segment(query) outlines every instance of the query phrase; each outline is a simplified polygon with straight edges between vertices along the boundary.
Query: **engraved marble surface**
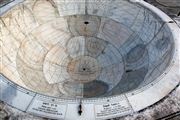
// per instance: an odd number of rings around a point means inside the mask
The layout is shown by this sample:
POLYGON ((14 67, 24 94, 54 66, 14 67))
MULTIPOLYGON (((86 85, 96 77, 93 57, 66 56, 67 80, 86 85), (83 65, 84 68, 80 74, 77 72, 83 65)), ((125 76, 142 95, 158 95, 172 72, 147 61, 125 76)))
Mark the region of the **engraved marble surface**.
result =
POLYGON ((173 51, 174 44, 171 32, 169 31, 168 27, 163 21, 150 11, 137 4, 131 3, 125 0, 121 1, 101 1, 101 2, 89 0, 73 1, 75 0, 67 1, 58 0, 50 1, 46 1, 26 0, 1 16, 1 21, 2 55, 2 60, 1 73, 12 81, 26 88, 44 94, 59 97, 73 98, 80 97, 84 98, 117 95, 131 91, 142 87, 152 82, 163 73, 164 70, 169 66, 174 50, 173 51))
MULTIPOLYGON (((180 103, 178 101, 180 100, 179 95, 179 88, 176 89, 178 90, 176 90, 167 97, 166 99, 144 111, 133 115, 132 116, 128 116, 124 118, 115 118, 118 120, 135 120, 133 119, 142 120, 151 120, 159 118, 164 116, 165 115, 169 114, 173 112, 179 111, 180 110, 179 105, 180 107, 180 103), (169 111, 170 110, 172 111, 169 111)), ((2 108, 6 110, 7 111, 1 111, 0 114, 2 113, 4 115, 3 118, 5 118, 5 116, 9 116, 6 114, 12 114, 9 117, 9 118, 28 119, 40 120, 41 118, 34 117, 17 111, 18 110, 11 111, 12 109, 7 106, 2 108), (10 111, 12 112, 9 112, 10 111), (14 113, 16 114, 13 114, 14 113)), ((178 23, 178 18, 176 18, 176 19, 178 23)), ((178 120, 178 118, 173 119, 176 120, 178 120)), ((141 49, 144 47, 140 47, 141 49)))

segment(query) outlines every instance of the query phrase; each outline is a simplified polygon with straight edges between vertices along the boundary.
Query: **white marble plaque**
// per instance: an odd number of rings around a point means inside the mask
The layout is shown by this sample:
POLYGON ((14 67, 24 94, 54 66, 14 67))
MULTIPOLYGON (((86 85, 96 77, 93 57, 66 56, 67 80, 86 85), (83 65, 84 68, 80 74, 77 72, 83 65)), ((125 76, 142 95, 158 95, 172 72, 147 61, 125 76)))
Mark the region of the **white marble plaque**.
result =
POLYGON ((113 116, 116 116, 128 114, 132 112, 132 108, 131 107, 128 103, 127 101, 118 101, 116 102, 108 102, 103 104, 95 105, 95 112, 96 118, 109 118, 113 116))
POLYGON ((41 100, 34 100, 32 104, 30 106, 28 110, 28 112, 40 115, 46 117, 56 119, 64 119, 65 115, 65 114, 67 107, 65 104, 59 104, 51 102, 52 103, 41 100))

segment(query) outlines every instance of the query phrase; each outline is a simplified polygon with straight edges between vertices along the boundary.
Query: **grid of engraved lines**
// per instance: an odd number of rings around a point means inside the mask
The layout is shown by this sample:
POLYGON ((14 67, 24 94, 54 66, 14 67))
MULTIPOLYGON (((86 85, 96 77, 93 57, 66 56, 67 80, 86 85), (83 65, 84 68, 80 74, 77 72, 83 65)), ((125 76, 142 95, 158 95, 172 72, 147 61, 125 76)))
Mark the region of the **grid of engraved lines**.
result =
POLYGON ((1 33, 3 45, 2 50, 2 60, 1 73, 14 82, 22 86, 47 95, 63 97, 95 97, 121 94, 145 85, 151 82, 158 77, 169 64, 171 57, 173 45, 171 38, 171 34, 168 30, 168 27, 149 11, 137 5, 132 4, 125 0, 121 1, 116 0, 112 2, 107 1, 102 3, 95 1, 81 3, 75 2, 45 1, 30 0, 18 5, 3 16, 0 22, 2 29, 1 33))

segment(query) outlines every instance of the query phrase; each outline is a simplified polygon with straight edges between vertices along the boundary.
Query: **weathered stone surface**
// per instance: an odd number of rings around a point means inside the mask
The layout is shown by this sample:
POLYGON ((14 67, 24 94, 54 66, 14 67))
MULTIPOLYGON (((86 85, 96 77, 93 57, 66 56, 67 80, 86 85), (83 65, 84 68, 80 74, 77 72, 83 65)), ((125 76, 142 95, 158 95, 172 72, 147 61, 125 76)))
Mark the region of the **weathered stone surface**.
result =
MULTIPOLYGON (((153 120, 167 115, 177 111, 180 111, 180 87, 179 87, 175 90, 165 98, 156 104, 138 113, 121 118, 116 118, 112 120, 153 120)), ((0 105, 0 120, 17 120, 44 120, 46 119, 35 117, 17 110, 1 102, 0 105)), ((155 5, 167 13, 171 16, 177 16, 178 10, 177 8, 170 7, 166 7, 162 5, 160 5, 154 0, 146 0, 151 3, 155 5)), ((174 19, 178 21, 176 22, 180 24, 180 17, 176 17, 174 19)), ((177 117, 172 120, 179 120, 179 118, 177 117)), ((160 3, 160 0, 159 1, 160 3)))
MULTIPOLYGON (((167 97, 160 101, 156 104, 142 111, 131 116, 127 116, 122 118, 116 118, 112 120, 152 120, 160 118, 166 116, 175 112, 180 111, 180 86, 170 94, 167 97)), ((179 6, 180 4, 178 0, 145 0, 146 1, 161 9, 161 10, 165 12, 169 15, 175 20, 180 27, 180 15, 178 16, 179 11, 180 13, 180 8, 179 6), (163 1, 163 3, 164 5, 159 4, 158 2, 160 2, 163 1), (170 3, 171 5, 173 2, 173 7, 171 6, 169 7, 170 3)), ((180 116, 176 116, 178 117, 171 118, 171 120, 179 120, 180 118, 180 116)))

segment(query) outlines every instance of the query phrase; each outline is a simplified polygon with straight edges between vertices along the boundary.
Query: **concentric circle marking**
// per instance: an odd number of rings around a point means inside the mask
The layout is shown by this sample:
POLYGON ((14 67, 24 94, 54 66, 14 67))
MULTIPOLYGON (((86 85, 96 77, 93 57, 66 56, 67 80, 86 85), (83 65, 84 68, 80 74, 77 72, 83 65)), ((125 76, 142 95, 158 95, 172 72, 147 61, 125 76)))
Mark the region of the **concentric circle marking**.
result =
POLYGON ((100 65, 95 58, 94 58, 87 56, 82 56, 78 57, 69 62, 68 67, 67 65, 67 70, 72 79, 75 81, 84 83, 95 80, 100 75, 101 69, 100 65))

